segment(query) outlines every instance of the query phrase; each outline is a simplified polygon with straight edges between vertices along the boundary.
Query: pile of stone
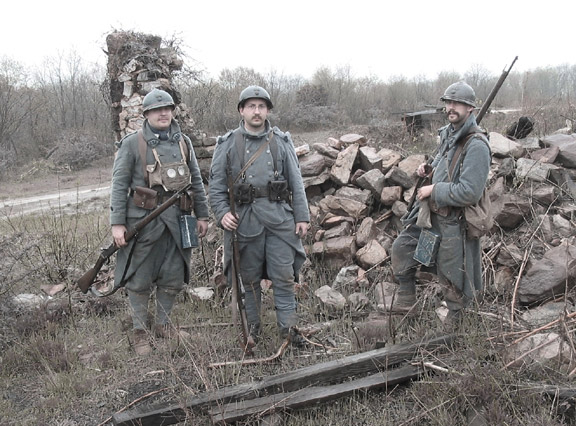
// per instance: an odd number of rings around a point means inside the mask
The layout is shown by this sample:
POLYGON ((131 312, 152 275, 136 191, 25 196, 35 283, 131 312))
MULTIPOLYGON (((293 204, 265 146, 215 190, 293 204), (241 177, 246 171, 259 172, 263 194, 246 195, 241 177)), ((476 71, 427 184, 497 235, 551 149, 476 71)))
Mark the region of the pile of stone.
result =
MULTIPOLYGON (((576 169, 576 134, 554 134, 542 138, 532 137, 514 140, 497 133, 490 133, 490 145, 493 154, 489 189, 496 224, 491 235, 483 238, 485 253, 490 256, 490 270, 486 275, 492 290, 511 291, 522 266, 523 274, 517 289, 519 303, 529 304, 557 297, 573 285, 576 272, 576 251, 573 226, 576 192, 573 180, 576 169)), ((301 150, 300 164, 310 204, 315 232, 309 251, 310 256, 340 270, 332 289, 343 288, 343 281, 348 283, 347 294, 342 298, 325 288, 326 300, 338 301, 342 309, 348 302, 345 298, 359 289, 373 290, 376 284, 381 291, 368 295, 382 307, 389 303, 390 293, 395 287, 392 283, 368 283, 364 271, 385 266, 391 245, 401 226, 399 220, 406 211, 417 181, 416 169, 425 159, 423 155, 404 156, 399 152, 387 148, 375 150, 363 135, 348 134, 336 139, 332 138, 301 150)))

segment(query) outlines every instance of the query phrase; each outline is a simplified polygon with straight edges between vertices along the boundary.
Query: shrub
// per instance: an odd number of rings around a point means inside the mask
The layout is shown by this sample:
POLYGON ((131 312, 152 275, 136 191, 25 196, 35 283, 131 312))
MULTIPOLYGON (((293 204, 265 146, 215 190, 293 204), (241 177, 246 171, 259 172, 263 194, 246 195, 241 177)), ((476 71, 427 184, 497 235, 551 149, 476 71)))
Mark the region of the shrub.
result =
POLYGON ((96 160, 113 154, 113 145, 106 141, 101 140, 93 134, 83 132, 79 130, 68 130, 63 133, 61 140, 56 144, 57 148, 52 156, 54 163, 58 166, 64 167, 70 170, 79 170, 85 168, 90 165, 96 160))

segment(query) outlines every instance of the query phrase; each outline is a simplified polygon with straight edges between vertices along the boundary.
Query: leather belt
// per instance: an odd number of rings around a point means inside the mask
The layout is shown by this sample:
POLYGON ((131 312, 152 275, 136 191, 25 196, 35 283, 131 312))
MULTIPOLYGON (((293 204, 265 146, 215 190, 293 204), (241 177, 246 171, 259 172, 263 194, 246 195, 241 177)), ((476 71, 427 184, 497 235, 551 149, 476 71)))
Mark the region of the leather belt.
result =
POLYGON ((172 197, 175 193, 174 191, 168 191, 170 192, 165 192, 161 194, 160 193, 158 197, 159 201, 159 204, 161 204, 165 202, 172 197))
MULTIPOLYGON (((172 197, 175 193, 175 191, 164 191, 162 192, 158 192, 157 199, 158 204, 161 204, 165 202, 172 197)), ((128 196, 133 197, 135 192, 133 188, 130 188, 129 191, 128 196)))
POLYGON ((254 198, 267 198, 269 195, 268 187, 259 187, 253 186, 252 189, 254 198))

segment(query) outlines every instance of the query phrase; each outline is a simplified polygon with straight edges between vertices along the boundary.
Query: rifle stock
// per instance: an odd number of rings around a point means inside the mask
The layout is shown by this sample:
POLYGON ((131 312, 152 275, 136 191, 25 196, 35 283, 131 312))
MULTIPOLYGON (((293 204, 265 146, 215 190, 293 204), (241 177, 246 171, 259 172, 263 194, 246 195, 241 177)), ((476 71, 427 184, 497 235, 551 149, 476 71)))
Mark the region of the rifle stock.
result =
MULTIPOLYGON (((142 229, 177 201, 182 195, 186 191, 192 186, 189 184, 174 193, 170 198, 153 210, 152 209, 151 213, 135 224, 135 226, 126 232, 125 237, 126 242, 128 242, 134 238, 142 229)), ((77 280, 77 285, 83 293, 87 293, 97 276, 102 267, 115 252, 120 249, 113 243, 106 248, 103 248, 93 268, 89 269, 84 275, 77 280)), ((114 289, 107 293, 103 294, 98 293, 97 296, 107 296, 112 294, 119 289, 115 287, 114 289)))

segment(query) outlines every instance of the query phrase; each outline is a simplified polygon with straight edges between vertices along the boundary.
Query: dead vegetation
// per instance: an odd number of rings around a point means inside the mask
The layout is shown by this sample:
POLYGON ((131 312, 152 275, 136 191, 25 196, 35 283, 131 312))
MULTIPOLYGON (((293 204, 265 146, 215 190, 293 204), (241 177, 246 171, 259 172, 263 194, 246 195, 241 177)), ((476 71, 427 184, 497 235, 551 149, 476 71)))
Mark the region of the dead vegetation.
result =
MULTIPOLYGON (((203 286, 217 290, 218 263, 216 254, 223 240, 214 225, 194 255, 192 282, 175 309, 173 322, 190 336, 169 346, 158 345, 149 358, 137 358, 131 348, 126 298, 120 292, 105 300, 81 294, 74 284, 109 240, 107 209, 69 212, 63 205, 36 215, 9 216, 4 209, 0 224, 0 310, 1 383, 0 423, 10 425, 103 425, 118 420, 123 413, 150 413, 154 406, 166 418, 173 406, 178 415, 171 420, 191 425, 208 424, 221 419, 230 408, 221 397, 208 407, 192 408, 189 403, 226 389, 262 384, 279 375, 287 375, 374 351, 386 352, 404 344, 415 345, 443 333, 441 296, 433 273, 422 270, 418 277, 419 304, 409 316, 388 315, 384 308, 394 296, 394 286, 385 251, 393 239, 410 190, 411 176, 398 162, 433 151, 436 135, 429 129, 409 136, 401 124, 384 123, 365 128, 347 128, 346 132, 323 134, 319 141, 295 135, 296 146, 311 148, 307 160, 307 188, 314 219, 314 233, 308 237, 310 258, 297 291, 302 328, 315 330, 308 348, 287 350, 276 363, 236 364, 244 356, 237 346, 237 328, 230 322, 229 293, 215 290, 213 297, 201 297, 193 290, 203 286), (377 158, 383 150, 391 164, 384 174, 377 158), (380 187, 380 177, 369 181, 368 171, 380 169, 386 184, 380 187), (332 167, 343 157, 345 162, 332 172, 332 167), (223 368, 210 368, 215 363, 228 362, 223 368)), ((279 401, 269 401, 237 422, 241 424, 315 425, 320 424, 402 425, 503 424, 575 425, 573 377, 575 373, 573 258, 571 250, 553 251, 573 245, 571 173, 551 172, 543 182, 534 180, 542 170, 510 151, 495 159, 494 180, 497 198, 508 201, 498 206, 499 226, 484 243, 485 289, 482 302, 470 309, 461 328, 452 335, 451 344, 421 349, 393 362, 377 364, 378 374, 386 376, 396 366, 418 371, 417 381, 381 385, 377 391, 359 387, 345 396, 314 406, 291 404, 283 393, 279 401), (537 276, 542 284, 552 284, 535 302, 524 299, 535 293, 519 291, 524 276, 537 276)), ((126 70, 126 87, 112 86, 114 117, 118 134, 137 123, 137 115, 121 117, 121 102, 138 101, 147 87, 167 87, 171 58, 156 74, 140 69, 146 58, 137 42, 126 51, 111 38, 110 52, 126 53, 122 62, 111 62, 110 74, 118 76, 126 70), (133 59, 132 68, 122 68, 133 59), (147 75, 138 81, 140 70, 147 75)), ((263 337, 255 357, 267 357, 276 352, 282 343, 277 337, 270 290, 264 293, 263 337)), ((337 372, 342 385, 366 379, 365 372, 346 367, 337 372)), ((210 163, 211 139, 199 137, 194 145, 203 165, 210 163)), ((503 129, 509 125, 510 116, 486 119, 486 128, 503 129)), ((316 395, 315 380, 305 381, 293 392, 316 395)), ((331 116, 323 105, 316 105, 316 119, 331 116)), ((547 120, 544 116, 534 134, 545 136, 547 120)), ((103 279, 110 279, 111 265, 103 279)))
MULTIPOLYGON (((80 294, 73 282, 94 260, 99 248, 106 245, 108 234, 106 210, 68 215, 56 209, 37 216, 2 217, 2 339, 2 378, 5 388, 0 405, 2 424, 110 424, 115 413, 147 412, 153 407, 185 406, 191 398, 198 398, 226 387, 262 381, 266 378, 373 350, 413 342, 444 332, 439 314, 439 292, 432 274, 423 270, 419 276, 419 304, 411 316, 388 315, 380 310, 378 288, 392 281, 388 263, 360 266, 347 262, 336 265, 326 256, 311 256, 299 289, 299 308, 303 328, 317 330, 310 338, 316 345, 286 351, 278 362, 210 368, 209 364, 242 359, 242 352, 237 346, 237 330, 231 322, 228 294, 224 293, 205 299, 190 291, 182 295, 174 316, 176 324, 191 335, 169 348, 158 347, 148 359, 139 359, 131 352, 127 303, 122 293, 104 300, 80 294), (318 289, 327 286, 341 294, 346 302, 339 309, 315 294, 318 289)), ((468 424, 475 416, 490 424, 575 424, 571 382, 575 368, 571 280, 552 314, 537 321, 525 315, 536 310, 520 303, 516 283, 546 251, 540 227, 525 219, 512 229, 500 229, 486 242, 484 258, 487 284, 483 302, 471 310, 451 345, 421 351, 399 365, 426 366, 418 380, 370 391, 358 391, 312 408, 290 404, 286 398, 286 410, 264 408, 237 421, 239 425, 271 421, 286 425, 349 424, 352 417, 357 424, 468 424), (544 351, 556 346, 556 352, 544 351)), ((215 254, 222 241, 220 231, 213 227, 195 254, 192 288, 212 286, 219 267, 215 254)), ((263 341, 257 346, 256 358, 275 354, 281 343, 276 336, 270 291, 266 291, 263 341)), ((222 415, 222 410, 189 409, 179 419, 183 425, 210 424, 222 415)), ((308 135, 294 136, 300 146, 327 141, 323 133, 318 141, 308 135)), ((383 149, 387 142, 374 136, 368 144, 383 149)), ((363 374, 342 371, 347 379, 362 379, 363 374)), ((375 223, 387 208, 373 213, 375 223)), ((401 149, 408 143, 397 143, 388 149, 401 149)), ((312 246, 318 234, 310 236, 307 245, 312 246)), ((393 223, 393 215, 378 225, 393 223)), ((317 220, 315 227, 319 232, 324 226, 317 220)), ((298 394, 313 386, 311 381, 298 394)))

